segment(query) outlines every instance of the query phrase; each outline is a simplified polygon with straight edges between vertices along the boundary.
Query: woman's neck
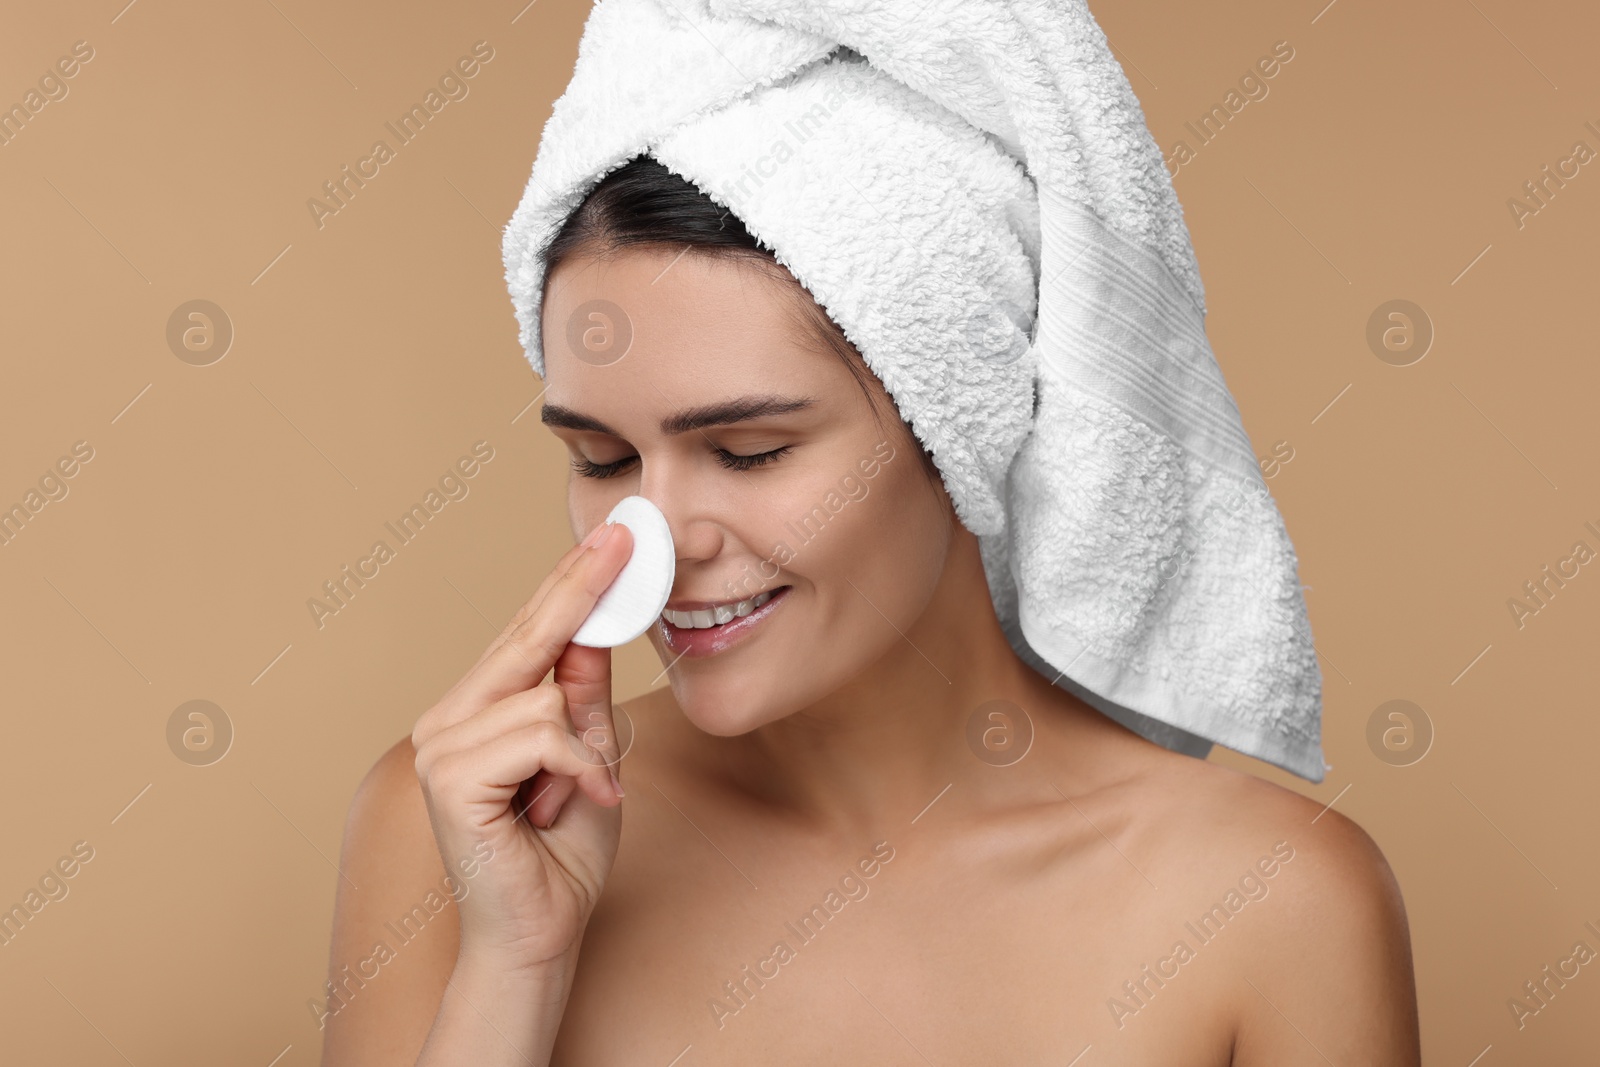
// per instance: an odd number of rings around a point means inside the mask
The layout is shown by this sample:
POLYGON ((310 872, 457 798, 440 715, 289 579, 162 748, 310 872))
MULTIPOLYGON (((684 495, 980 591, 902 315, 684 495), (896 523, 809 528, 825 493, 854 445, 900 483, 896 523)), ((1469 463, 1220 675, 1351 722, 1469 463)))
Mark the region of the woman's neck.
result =
POLYGON ((979 710, 992 702, 1009 702, 1018 712, 1011 717, 1022 731, 1022 708, 1036 724, 1046 706, 1076 701, 1029 667, 1010 646, 994 612, 976 537, 960 526, 947 565, 927 609, 882 658, 822 700, 741 736, 716 739, 724 771, 738 787, 823 834, 871 835, 875 826, 904 825, 954 784, 977 780, 1004 795, 1026 786, 1035 775, 998 776, 973 746, 971 723, 975 716, 984 721, 977 731, 1003 721, 988 719, 990 710, 1008 711, 1005 703, 979 710))

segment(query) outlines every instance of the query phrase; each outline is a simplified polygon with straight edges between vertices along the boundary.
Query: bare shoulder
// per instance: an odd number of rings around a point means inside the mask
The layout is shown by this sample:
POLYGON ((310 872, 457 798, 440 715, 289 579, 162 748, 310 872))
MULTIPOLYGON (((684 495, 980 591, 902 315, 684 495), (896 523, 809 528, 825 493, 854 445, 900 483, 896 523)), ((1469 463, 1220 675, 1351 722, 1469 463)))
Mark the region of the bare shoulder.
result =
POLYGON ((1159 755, 1122 784, 1149 819, 1158 819, 1167 831, 1157 837, 1193 868, 1218 872, 1227 868, 1212 867, 1229 857, 1263 850, 1279 844, 1296 855, 1290 862, 1325 889, 1336 886, 1348 890, 1364 887, 1384 897, 1399 892, 1380 848, 1360 825, 1328 805, 1267 780, 1215 763, 1159 750, 1159 755))
POLYGON ((1162 751, 1122 786, 1142 816, 1134 821, 1156 880, 1187 921, 1199 952, 1215 957, 1220 1007, 1234 1017, 1234 1065, 1358 1062, 1398 1067, 1420 1062, 1415 993, 1408 924, 1400 886, 1380 847, 1356 821, 1295 791, 1225 766, 1162 751))
MULTIPOLYGON (((409 824, 419 815, 426 824, 426 810, 415 768, 416 753, 411 734, 401 737, 380 755, 365 774, 353 795, 349 813, 351 825, 347 825, 347 836, 352 825, 365 825, 371 821, 381 822, 398 818, 398 823, 409 824)), ((428 838, 432 842, 431 829, 428 838)))
POLYGON ((459 926, 445 866, 440 858, 415 770, 415 753, 409 733, 385 751, 365 774, 352 798, 344 830, 326 986, 309 1005, 324 1033, 322 1067, 338 1067, 412 1061, 424 1043, 454 963, 459 942, 459 926))

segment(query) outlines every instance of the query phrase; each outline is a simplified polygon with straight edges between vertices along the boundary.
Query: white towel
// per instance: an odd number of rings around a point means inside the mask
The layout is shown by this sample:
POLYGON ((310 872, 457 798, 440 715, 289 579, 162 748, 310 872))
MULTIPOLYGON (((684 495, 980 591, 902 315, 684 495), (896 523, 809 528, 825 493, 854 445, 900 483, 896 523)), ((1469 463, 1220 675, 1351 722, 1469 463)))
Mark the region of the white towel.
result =
POLYGON ((1321 680, 1292 545, 1204 332, 1204 290, 1173 185, 1126 77, 1083 0, 597 0, 586 24, 573 77, 544 128, 527 189, 504 233, 506 276, 529 362, 543 375, 538 322, 544 271, 538 252, 605 173, 646 152, 732 211, 837 321, 933 456, 963 524, 979 537, 994 604, 1012 646, 1035 669, 1140 735, 1201 758, 1215 742, 1321 782, 1321 680))

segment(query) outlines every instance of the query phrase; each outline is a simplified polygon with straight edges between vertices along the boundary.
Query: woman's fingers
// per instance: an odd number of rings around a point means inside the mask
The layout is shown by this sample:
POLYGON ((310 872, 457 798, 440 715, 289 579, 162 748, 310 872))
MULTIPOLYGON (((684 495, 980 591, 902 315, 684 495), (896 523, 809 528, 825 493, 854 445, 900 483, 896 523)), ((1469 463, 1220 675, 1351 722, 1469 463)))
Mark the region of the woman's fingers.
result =
POLYGON ((573 778, 541 772, 535 779, 524 785, 525 799, 519 798, 517 814, 523 814, 530 824, 547 830, 553 823, 568 800, 577 789, 577 783, 573 778))
MULTIPOLYGON (((608 537, 596 547, 575 546, 564 559, 568 562, 541 586, 541 595, 518 613, 517 619, 440 702, 419 718, 413 733, 414 743, 421 745, 432 734, 466 719, 477 711, 512 694, 538 685, 549 673, 606 588, 611 584, 632 552, 632 537, 623 524, 615 523, 608 537)), ((584 649, 609 658, 610 649, 584 649)))
POLYGON ((569 644, 556 661, 552 680, 566 696, 566 703, 574 730, 589 747, 601 753, 614 772, 620 757, 620 744, 615 731, 612 712, 612 658, 610 649, 569 644))
MULTIPOLYGON (((577 744, 573 748, 589 766, 605 765, 610 770, 610 755, 594 746, 598 738, 594 733, 584 736, 573 728, 565 692, 554 683, 546 683, 502 699, 467 719, 438 731, 428 741, 430 756, 436 759, 448 753, 490 744, 515 731, 543 723, 561 729, 577 744)), ((557 772, 555 767, 544 767, 546 776, 557 772)), ((561 791, 562 800, 570 794, 571 789, 561 791)), ((523 804, 519 802, 515 813, 520 814, 523 804)), ((535 799, 536 794, 529 794, 528 801, 535 799)))
MULTIPOLYGON (((564 694, 568 722, 585 747, 605 763, 611 776, 620 780, 620 744, 616 734, 611 701, 611 655, 609 649, 569 645, 557 661, 552 680, 558 691, 564 694)), ((527 815, 533 825, 547 829, 553 822, 577 786, 573 779, 542 774, 527 802, 527 815)))
MULTIPOLYGON (((605 764, 612 774, 618 773, 620 749, 613 733, 614 726, 610 712, 609 689, 589 696, 591 711, 575 712, 569 703, 569 691, 558 684, 563 672, 559 663, 551 684, 543 684, 507 697, 462 721, 438 731, 429 741, 441 751, 452 751, 488 743, 518 728, 538 722, 551 722, 571 731, 584 746, 586 761, 605 764), (593 707, 603 708, 603 712, 594 712, 593 707)), ((533 826, 547 829, 576 788, 575 779, 544 769, 521 785, 512 804, 513 816, 527 818, 533 826)), ((605 681, 609 684, 609 656, 603 658, 605 681)), ((605 649, 582 649, 586 652, 606 653, 605 649)))
POLYGON ((493 642, 488 645, 473 666, 480 664, 524 622, 540 605, 558 578, 569 569, 579 556, 587 552, 588 546, 580 541, 567 550, 552 568, 530 598, 521 605, 514 616, 493 642))
POLYGON ((521 784, 542 770, 575 779, 579 787, 598 804, 608 807, 616 803, 608 766, 563 726, 545 719, 513 728, 495 740, 469 747, 450 749, 442 743, 428 742, 417 752, 417 767, 430 795, 459 809, 480 808, 477 819, 486 824, 507 813, 507 800, 516 794, 521 784))
POLYGON ((451 751, 489 742, 517 728, 545 720, 566 727, 570 720, 564 692, 551 684, 542 684, 508 696, 461 721, 440 729, 429 740, 443 751, 451 751))
MULTIPOLYGON (((506 635, 464 679, 461 696, 479 707, 543 680, 570 645, 570 641, 632 553, 633 541, 626 525, 610 524, 610 534, 599 544, 580 553, 551 584, 540 601, 507 631, 506 635)), ((609 658, 610 649, 598 648, 584 651, 609 658)))

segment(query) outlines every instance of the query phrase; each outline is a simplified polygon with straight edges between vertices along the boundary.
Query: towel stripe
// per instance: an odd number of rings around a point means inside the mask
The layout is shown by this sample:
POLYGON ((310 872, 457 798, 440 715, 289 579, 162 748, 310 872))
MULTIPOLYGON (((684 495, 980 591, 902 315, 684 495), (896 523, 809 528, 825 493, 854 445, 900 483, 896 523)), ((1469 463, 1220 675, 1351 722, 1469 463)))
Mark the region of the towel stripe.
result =
POLYGON ((1041 372, 1094 394, 1140 418, 1208 462, 1257 483, 1261 474, 1237 407, 1205 336, 1203 315, 1158 256, 1115 233, 1080 204, 1044 195, 1041 199, 1042 273, 1047 292, 1041 299, 1037 339, 1041 372))

